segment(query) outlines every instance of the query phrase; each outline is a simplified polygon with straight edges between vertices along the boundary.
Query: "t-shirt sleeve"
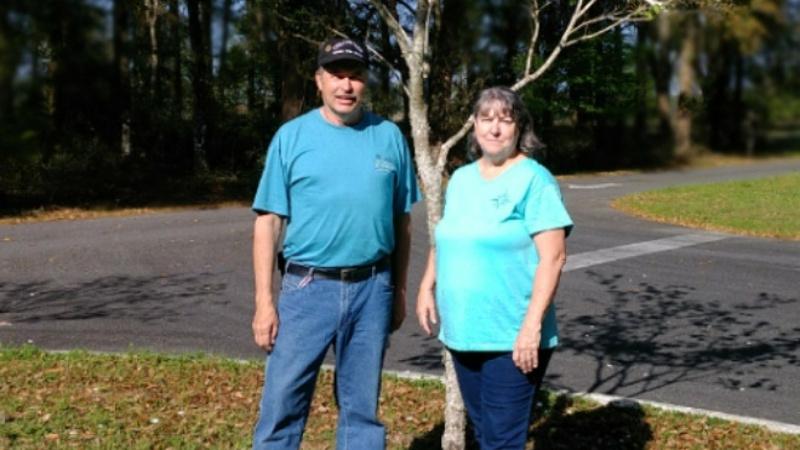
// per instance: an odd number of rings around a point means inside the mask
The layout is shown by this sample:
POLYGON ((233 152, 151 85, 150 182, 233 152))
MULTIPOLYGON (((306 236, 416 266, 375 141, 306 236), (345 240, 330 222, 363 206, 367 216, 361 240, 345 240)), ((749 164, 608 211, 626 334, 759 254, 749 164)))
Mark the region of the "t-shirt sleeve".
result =
POLYGON ((281 145, 280 133, 273 138, 268 150, 265 165, 252 206, 253 210, 258 213, 264 213, 271 212, 286 217, 290 216, 290 208, 288 190, 288 178, 281 145))
POLYGON ((529 235, 534 235, 540 232, 553 229, 564 228, 568 237, 573 227, 573 223, 565 207, 557 182, 548 172, 536 174, 531 182, 526 200, 524 222, 529 235))
POLYGON ((400 134, 398 129, 399 148, 400 147, 399 167, 397 175, 397 183, 394 202, 396 214, 410 213, 412 206, 423 197, 419 189, 410 151, 405 138, 400 134))

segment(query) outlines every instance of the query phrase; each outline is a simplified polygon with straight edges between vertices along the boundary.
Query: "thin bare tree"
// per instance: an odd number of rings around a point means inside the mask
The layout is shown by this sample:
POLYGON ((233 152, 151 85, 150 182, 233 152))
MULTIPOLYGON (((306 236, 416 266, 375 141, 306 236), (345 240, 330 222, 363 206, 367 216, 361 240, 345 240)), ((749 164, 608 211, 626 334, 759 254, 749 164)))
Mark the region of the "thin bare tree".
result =
MULTIPOLYGON (((441 142, 431 142, 429 112, 425 94, 425 81, 430 71, 429 63, 433 50, 429 44, 431 33, 441 13, 442 0, 417 0, 415 5, 399 1, 368 0, 393 34, 408 70, 403 87, 408 100, 408 114, 417 168, 426 200, 428 230, 432 240, 434 228, 441 216, 443 204, 443 178, 449 152, 472 128, 472 119, 467 117, 458 132, 441 142), (413 18, 413 30, 409 33, 401 23, 397 8, 404 8, 413 18)), ((540 15, 553 3, 531 0, 528 7, 531 29, 524 69, 511 88, 517 91, 531 84, 549 70, 565 48, 593 39, 628 23, 651 19, 668 6, 671 0, 652 0, 616 1, 578 0, 574 2, 572 13, 556 45, 545 54, 540 53, 537 44, 540 28, 540 15)), ((449 354, 444 352, 446 395, 445 426, 441 447, 446 450, 465 448, 465 412, 449 354)))
POLYGON ((158 51, 158 45, 157 22, 161 12, 161 6, 159 0, 144 0, 145 16, 145 20, 147 25, 150 48, 149 63, 149 94, 151 98, 155 97, 155 90, 158 83, 158 68, 159 64, 158 51))

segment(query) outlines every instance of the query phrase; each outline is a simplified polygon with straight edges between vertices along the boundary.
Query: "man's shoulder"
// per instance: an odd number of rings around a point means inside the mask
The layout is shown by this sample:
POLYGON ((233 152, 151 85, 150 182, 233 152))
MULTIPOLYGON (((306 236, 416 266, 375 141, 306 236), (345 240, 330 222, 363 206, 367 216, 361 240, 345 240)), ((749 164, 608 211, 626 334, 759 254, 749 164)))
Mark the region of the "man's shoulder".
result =
POLYGON ((318 108, 315 108, 297 116, 287 121, 279 127, 278 133, 284 133, 291 132, 304 127, 311 126, 318 122, 319 116, 318 108))
POLYGON ((402 132, 396 123, 380 115, 370 111, 364 111, 365 117, 363 122, 364 122, 366 126, 373 127, 387 133, 402 136, 402 132))

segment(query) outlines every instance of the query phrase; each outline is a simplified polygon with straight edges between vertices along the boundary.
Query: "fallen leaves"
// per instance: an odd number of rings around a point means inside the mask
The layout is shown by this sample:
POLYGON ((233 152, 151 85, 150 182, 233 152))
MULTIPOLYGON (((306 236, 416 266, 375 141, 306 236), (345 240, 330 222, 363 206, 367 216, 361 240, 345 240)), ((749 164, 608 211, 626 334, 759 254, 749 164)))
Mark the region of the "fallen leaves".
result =
MULTIPOLYGON (((246 448, 257 416, 263 378, 263 363, 242 364, 208 357, 168 357, 144 354, 122 355, 96 355, 84 353, 50 354, 30 349, 0 349, 0 448, 29 449, 72 447, 79 448, 246 448)), ((550 395, 537 408, 537 417, 532 427, 530 445, 547 448, 649 448, 653 449, 716 448, 751 448, 755 449, 800 448, 800 437, 780 436, 758 428, 650 410, 605 407, 584 401, 550 395)), ((443 422, 444 388, 437 382, 404 380, 387 375, 383 381, 379 412, 387 431, 387 447, 393 449, 416 448, 422 450, 439 448, 443 422)), ((338 409, 333 394, 333 372, 323 370, 318 380, 303 441, 303 449, 325 449, 334 447, 338 409)))

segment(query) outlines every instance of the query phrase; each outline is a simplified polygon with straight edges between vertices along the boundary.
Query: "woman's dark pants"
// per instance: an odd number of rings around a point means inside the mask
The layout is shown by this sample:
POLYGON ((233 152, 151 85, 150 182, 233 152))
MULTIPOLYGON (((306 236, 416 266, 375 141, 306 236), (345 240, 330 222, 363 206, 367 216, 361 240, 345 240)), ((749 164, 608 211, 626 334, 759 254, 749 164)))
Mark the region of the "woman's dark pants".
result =
POLYGON ((531 374, 524 374, 514 365, 511 352, 461 352, 450 350, 453 357, 454 365, 463 399, 478 442, 481 450, 510 449, 524 449, 530 422, 532 405, 536 394, 539 390, 551 356, 554 349, 541 349, 539 353, 539 365, 531 374))

